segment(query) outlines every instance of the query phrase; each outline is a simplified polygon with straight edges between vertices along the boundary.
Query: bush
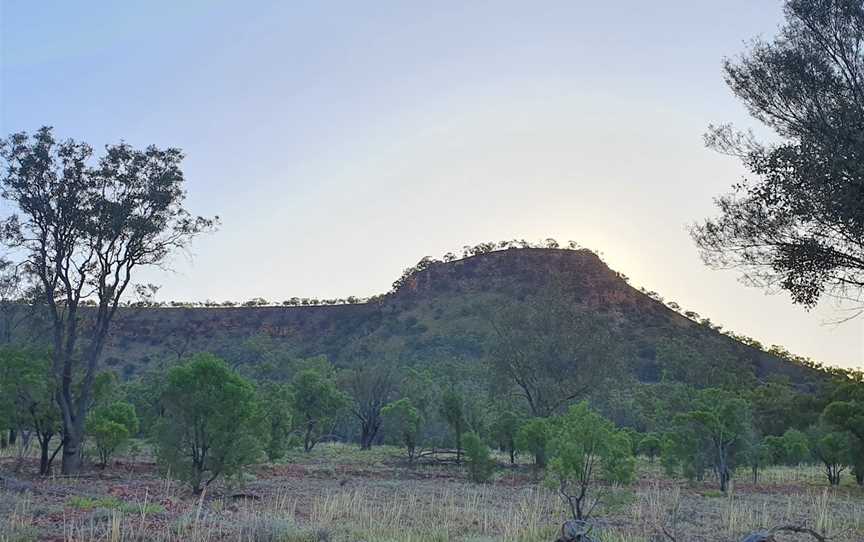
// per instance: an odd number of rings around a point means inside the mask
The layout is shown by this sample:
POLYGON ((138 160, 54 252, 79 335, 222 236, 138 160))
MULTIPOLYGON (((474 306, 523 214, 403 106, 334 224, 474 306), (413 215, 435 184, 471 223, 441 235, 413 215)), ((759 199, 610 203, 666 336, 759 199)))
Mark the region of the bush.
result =
POLYGON ((639 441, 637 448, 638 452, 648 457, 650 462, 653 463, 655 458, 661 453, 662 443, 659 437, 653 433, 646 433, 639 441))
POLYGON ((549 483, 556 488, 570 508, 574 521, 586 520, 594 506, 587 506, 589 493, 600 477, 607 482, 628 483, 633 479, 635 465, 629 438, 611 422, 589 408, 585 401, 570 407, 567 413, 550 421, 549 455, 549 483))
POLYGON ((462 436, 462 441, 464 448, 468 470, 471 480, 477 483, 483 483, 488 481, 494 471, 494 462, 491 457, 489 449, 477 434, 473 432, 469 432, 462 436))
POLYGON ((404 398, 388 404, 382 408, 381 413, 385 431, 396 436, 401 444, 406 446, 409 462, 413 462, 414 460, 421 422, 421 417, 418 411, 413 405, 410 399, 404 398))
POLYGON ((297 372, 292 381, 292 394, 291 409, 295 419, 295 426, 302 432, 304 452, 310 452, 320 440, 330 434, 340 418, 350 404, 349 397, 337 389, 333 367, 325 360, 312 359, 306 363, 306 367, 297 372))
POLYGON ((171 369, 162 399, 165 412, 156 432, 157 457, 160 464, 180 479, 189 483, 196 495, 219 476, 233 476, 241 473, 243 468, 256 460, 260 453, 261 416, 259 412, 254 389, 251 383, 234 372, 221 360, 209 354, 198 354, 184 364, 171 369))
POLYGON ((272 462, 281 459, 285 456, 289 445, 292 427, 292 415, 291 411, 292 393, 287 385, 268 382, 261 385, 259 392, 259 401, 261 405, 263 418, 265 426, 265 451, 268 460, 272 462))
POLYGON ((104 467, 109 463, 111 456, 133 436, 138 432, 139 422, 134 405, 118 401, 102 407, 97 407, 89 416, 87 422, 87 432, 93 437, 100 459, 100 465, 104 467))
POLYGON ((543 418, 533 418, 526 421, 519 429, 516 435, 516 447, 518 451, 532 454, 534 457, 535 466, 539 468, 545 468, 546 464, 546 451, 549 434, 549 423, 547 419, 543 418))
POLYGON ((784 454, 783 461, 788 464, 794 466, 806 461, 811 457, 811 453, 808 436, 801 431, 794 429, 788 429, 783 435, 783 450, 784 454))

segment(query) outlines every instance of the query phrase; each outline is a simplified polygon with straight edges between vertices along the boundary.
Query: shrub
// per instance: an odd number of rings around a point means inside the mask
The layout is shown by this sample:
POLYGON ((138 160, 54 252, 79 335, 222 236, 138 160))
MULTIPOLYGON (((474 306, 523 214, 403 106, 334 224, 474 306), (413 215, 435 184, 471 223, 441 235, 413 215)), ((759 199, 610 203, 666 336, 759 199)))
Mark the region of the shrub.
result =
POLYGON ((788 429, 783 435, 783 450, 784 454, 783 461, 788 464, 794 466, 806 461, 811 455, 809 440, 806 434, 801 431, 794 429, 788 429))
POLYGON ((409 462, 413 462, 415 457, 415 453, 420 429, 421 417, 418 411, 413 405, 410 399, 404 398, 391 403, 382 408, 381 412, 385 429, 392 434, 397 435, 400 443, 406 446, 409 462))
POLYGON ((521 419, 517 413, 508 409, 501 409, 494 419, 491 430, 497 442, 509 455, 511 465, 515 464, 516 446, 516 436, 520 427, 521 419))
POLYGON ((638 442, 637 449, 639 453, 648 457, 650 462, 653 463, 655 458, 660 454, 662 446, 660 438, 655 433, 646 433, 638 442))
POLYGON ((218 477, 237 475, 259 456, 260 417, 254 389, 251 383, 234 372, 221 360, 209 354, 198 354, 184 364, 171 369, 163 398, 165 414, 160 422, 156 435, 157 457, 161 465, 170 469, 175 476, 189 483, 196 494, 218 477))
POLYGON ((304 451, 310 452, 319 441, 330 433, 349 404, 349 397, 337 389, 333 368, 327 361, 314 359, 296 374, 292 381, 292 397, 291 408, 295 416, 295 422, 303 434, 303 443, 304 451))
POLYGON ((533 418, 526 421, 519 429, 517 433, 515 442, 517 450, 534 455, 534 463, 537 468, 545 468, 546 464, 546 455, 547 443, 549 435, 549 421, 545 418, 533 418))
POLYGON ((491 477, 494 470, 494 462, 491 457, 489 449, 479 436, 472 431, 461 436, 467 461, 467 465, 470 477, 474 482, 479 483, 487 482, 491 477))
POLYGON ((292 426, 292 415, 291 410, 292 394, 287 385, 268 382, 261 385, 259 396, 265 428, 265 452, 268 460, 272 462, 283 458, 288 449, 292 426))
POLYGON ((587 519, 594 505, 587 506, 587 497, 600 477, 608 482, 628 483, 633 479, 635 465, 629 438, 610 421, 590 409, 585 401, 570 407, 565 414, 550 421, 549 455, 549 483, 557 489, 570 509, 574 520, 581 521, 587 519))
POLYGON ((98 453, 101 467, 107 466, 112 455, 132 437, 138 432, 139 422, 134 405, 118 401, 102 407, 97 407, 89 416, 87 422, 88 433, 93 437, 98 453))

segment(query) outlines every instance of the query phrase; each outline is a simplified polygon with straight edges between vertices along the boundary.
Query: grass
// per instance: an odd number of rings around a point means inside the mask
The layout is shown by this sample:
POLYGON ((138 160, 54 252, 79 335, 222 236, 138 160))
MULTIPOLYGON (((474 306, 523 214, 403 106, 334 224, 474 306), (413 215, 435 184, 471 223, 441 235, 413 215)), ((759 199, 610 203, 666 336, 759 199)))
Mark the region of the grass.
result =
POLYGON ((160 505, 146 502, 140 503, 129 503, 112 496, 96 498, 81 496, 73 496, 66 503, 68 507, 84 510, 91 510, 99 508, 110 510, 115 510, 123 513, 156 514, 165 512, 164 507, 160 505))
MULTIPOLYGON (((545 542, 553 540, 566 514, 558 495, 540 486, 530 468, 503 469, 490 484, 471 484, 461 468, 450 465, 407 467, 398 448, 381 447, 365 453, 349 445, 322 444, 309 454, 294 451, 285 462, 259 467, 238 496, 234 487, 222 484, 195 498, 183 486, 160 475, 149 463, 98 470, 75 479, 61 478, 41 480, 33 474, 31 481, 60 491, 66 495, 0 493, 0 542, 19 542, 49 538, 71 542, 180 542, 236 541, 241 542, 489 542, 545 542)), ((834 542, 848 542, 864 540, 864 490, 854 487, 830 488, 815 475, 816 467, 767 469, 760 484, 753 486, 745 472, 738 475, 732 490, 723 495, 712 484, 668 480, 655 464, 639 461, 639 481, 630 486, 606 488, 596 518, 595 536, 602 542, 645 542, 658 539, 663 527, 675 532, 678 539, 723 542, 738 540, 746 533, 780 524, 806 524, 817 531, 835 535, 834 542)), ((0 463, 0 468, 11 465, 12 458, 0 463)))

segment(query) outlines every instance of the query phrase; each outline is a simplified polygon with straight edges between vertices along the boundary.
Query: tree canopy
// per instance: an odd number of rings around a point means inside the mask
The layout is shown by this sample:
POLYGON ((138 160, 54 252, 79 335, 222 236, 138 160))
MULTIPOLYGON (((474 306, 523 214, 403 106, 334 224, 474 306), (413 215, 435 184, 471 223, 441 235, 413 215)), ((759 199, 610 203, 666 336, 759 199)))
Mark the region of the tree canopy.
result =
POLYGON ((691 232, 707 263, 714 266, 740 268, 749 281, 760 286, 787 290, 795 302, 811 308, 824 294, 859 300, 864 286, 864 160, 864 34, 864 6, 859 0, 786 0, 785 9, 786 22, 773 42, 757 40, 745 54, 724 64, 726 82, 737 97, 745 104, 752 117, 774 131, 778 139, 768 143, 758 142, 752 133, 740 132, 727 125, 712 128, 706 139, 710 147, 739 157, 749 174, 731 193, 715 200, 720 214, 693 227, 691 232))

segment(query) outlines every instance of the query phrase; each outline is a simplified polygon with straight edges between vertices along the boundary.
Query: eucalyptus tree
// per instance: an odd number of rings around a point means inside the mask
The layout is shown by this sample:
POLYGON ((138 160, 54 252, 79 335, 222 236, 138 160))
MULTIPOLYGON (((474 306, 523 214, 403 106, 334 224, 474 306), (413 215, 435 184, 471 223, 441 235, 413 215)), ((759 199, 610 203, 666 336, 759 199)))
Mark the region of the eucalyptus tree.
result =
POLYGON ((562 412, 568 405, 585 398, 606 379, 612 377, 620 366, 620 355, 611 331, 613 325, 607 317, 580 307, 565 289, 555 287, 541 293, 538 297, 505 307, 489 319, 496 340, 489 353, 489 361, 496 375, 506 381, 526 403, 533 417, 548 417, 562 412))
POLYGON ((744 103, 753 118, 776 133, 775 142, 759 142, 751 132, 740 132, 727 125, 712 127, 706 139, 709 146, 739 158, 749 173, 729 194, 716 199, 719 215, 694 226, 691 233, 709 266, 740 268, 745 278, 757 286, 784 289, 795 302, 811 308, 825 294, 859 300, 864 288, 864 133, 864 4, 858 0, 786 0, 785 5, 785 24, 773 41, 757 40, 741 57, 724 62, 725 79, 732 92, 744 103))
POLYGON ((58 141, 48 126, 31 135, 17 132, 0 142, 3 170, 0 174, 0 194, 16 210, 2 222, 3 237, 22 270, 40 293, 37 302, 44 305, 49 316, 53 351, 52 367, 57 383, 56 397, 61 416, 64 440, 62 472, 67 475, 79 472, 86 417, 90 407, 98 363, 119 304, 139 267, 164 265, 172 252, 185 248, 193 237, 214 227, 216 219, 192 216, 184 207, 184 177, 181 168, 182 152, 174 148, 160 149, 152 145, 140 151, 125 143, 107 146, 103 155, 95 159, 92 146, 73 140, 58 141))

